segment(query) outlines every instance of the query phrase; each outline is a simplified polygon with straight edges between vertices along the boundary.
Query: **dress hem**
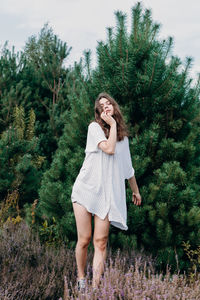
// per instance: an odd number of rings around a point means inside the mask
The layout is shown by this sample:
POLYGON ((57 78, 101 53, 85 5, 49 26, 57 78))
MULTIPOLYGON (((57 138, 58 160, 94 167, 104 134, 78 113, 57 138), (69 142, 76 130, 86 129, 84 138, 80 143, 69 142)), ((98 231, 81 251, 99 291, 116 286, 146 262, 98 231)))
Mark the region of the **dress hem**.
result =
POLYGON ((97 213, 91 210, 86 206, 76 200, 72 201, 72 203, 77 203, 84 207, 87 211, 93 215, 93 216, 96 215, 102 220, 104 220, 108 214, 108 218, 109 220, 111 225, 118 228, 122 230, 128 230, 128 227, 123 225, 123 224, 118 221, 112 220, 109 219, 109 210, 106 214, 104 218, 97 213), (116 223, 121 224, 122 224, 123 227, 117 226, 116 223))

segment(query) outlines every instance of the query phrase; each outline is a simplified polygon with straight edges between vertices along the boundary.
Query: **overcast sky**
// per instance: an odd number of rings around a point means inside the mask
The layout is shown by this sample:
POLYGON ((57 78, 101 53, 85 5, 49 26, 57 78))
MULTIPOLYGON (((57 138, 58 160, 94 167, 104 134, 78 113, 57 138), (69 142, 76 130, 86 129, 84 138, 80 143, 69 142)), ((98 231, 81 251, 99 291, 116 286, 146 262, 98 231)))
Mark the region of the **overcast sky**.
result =
MULTIPOLYGON (((114 12, 120 10, 127 14, 127 23, 130 29, 131 15, 131 8, 139 1, 131 0, 100 0, 27 0, 0 0, 0 47, 8 40, 10 46, 14 45, 17 50, 23 49, 26 41, 31 35, 39 33, 44 24, 48 22, 58 36, 70 46, 72 46, 72 50, 67 62, 68 65, 72 65, 74 61, 79 61, 84 49, 92 49, 92 55, 93 65, 95 65, 96 51, 97 41, 106 40, 106 27, 115 27, 116 23, 114 12)), ((153 20, 161 24, 160 37, 165 38, 171 35, 174 39, 173 54, 179 56, 184 63, 186 56, 190 56, 194 58, 192 70, 190 74, 193 78, 197 78, 197 73, 200 73, 200 60, 199 56, 200 50, 200 19, 199 15, 200 11, 200 0, 142 0, 143 8, 151 8, 153 20)))

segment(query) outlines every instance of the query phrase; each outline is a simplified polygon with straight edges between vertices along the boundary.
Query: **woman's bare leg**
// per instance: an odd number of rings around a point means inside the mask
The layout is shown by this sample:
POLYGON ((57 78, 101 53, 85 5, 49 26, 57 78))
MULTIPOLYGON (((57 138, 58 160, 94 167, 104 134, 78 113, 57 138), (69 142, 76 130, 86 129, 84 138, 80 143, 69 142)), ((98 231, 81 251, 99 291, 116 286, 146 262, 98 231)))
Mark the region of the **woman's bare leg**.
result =
POLYGON ((103 273, 105 258, 106 260, 106 249, 109 232, 109 228, 110 222, 108 219, 108 214, 104 220, 100 219, 98 216, 94 215, 94 234, 93 241, 94 247, 95 253, 94 251, 93 266, 93 281, 92 283, 93 287, 97 287, 99 283, 101 275, 103 273))
POLYGON ((86 208, 81 205, 77 203, 73 203, 73 208, 75 216, 77 229, 78 241, 77 241, 75 253, 78 272, 78 279, 84 278, 85 274, 85 268, 87 257, 87 251, 89 243, 90 243, 92 231, 91 218, 92 214, 87 211, 86 208))

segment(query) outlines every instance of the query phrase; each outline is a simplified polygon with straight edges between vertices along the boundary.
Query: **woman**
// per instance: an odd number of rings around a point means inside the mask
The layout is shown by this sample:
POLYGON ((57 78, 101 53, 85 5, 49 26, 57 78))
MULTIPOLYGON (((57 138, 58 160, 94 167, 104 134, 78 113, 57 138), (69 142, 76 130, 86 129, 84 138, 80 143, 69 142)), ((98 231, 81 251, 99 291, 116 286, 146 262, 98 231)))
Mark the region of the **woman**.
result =
POLYGON ((128 179, 131 188, 133 193, 132 200, 135 205, 141 205, 141 198, 134 174, 129 147, 128 132, 118 105, 114 99, 106 93, 100 93, 95 102, 95 120, 90 123, 88 127, 87 140, 85 152, 86 153, 84 161, 73 187, 71 196, 76 222, 78 239, 75 253, 78 272, 78 290, 84 290, 85 286, 85 276, 84 271, 86 263, 87 253, 87 249, 91 239, 92 230, 91 219, 94 215, 94 230, 93 241, 94 247, 93 270, 93 280, 92 284, 94 289, 98 287, 103 270, 106 257, 106 249, 109 232, 109 226, 110 224, 124 230, 128 229, 126 222, 127 217, 125 183, 125 179, 128 179))

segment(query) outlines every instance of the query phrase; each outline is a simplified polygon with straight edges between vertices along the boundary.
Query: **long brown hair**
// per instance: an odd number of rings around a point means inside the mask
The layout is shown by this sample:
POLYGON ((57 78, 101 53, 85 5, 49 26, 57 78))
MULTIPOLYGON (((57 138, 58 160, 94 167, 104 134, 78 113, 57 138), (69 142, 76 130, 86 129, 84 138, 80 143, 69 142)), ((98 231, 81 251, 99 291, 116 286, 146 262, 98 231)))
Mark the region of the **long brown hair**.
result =
POLYGON ((95 101, 95 105, 94 109, 95 113, 95 121, 100 125, 104 132, 107 139, 109 137, 110 129, 110 125, 107 124, 100 116, 103 110, 99 102, 101 98, 105 98, 110 101, 110 102, 113 106, 114 110, 114 112, 112 116, 115 120, 117 125, 117 141, 120 141, 124 139, 124 136, 129 136, 129 133, 127 125, 126 125, 123 117, 118 104, 117 103, 108 93, 104 92, 100 93, 95 101))

